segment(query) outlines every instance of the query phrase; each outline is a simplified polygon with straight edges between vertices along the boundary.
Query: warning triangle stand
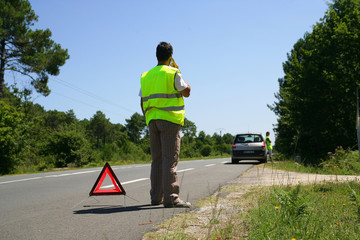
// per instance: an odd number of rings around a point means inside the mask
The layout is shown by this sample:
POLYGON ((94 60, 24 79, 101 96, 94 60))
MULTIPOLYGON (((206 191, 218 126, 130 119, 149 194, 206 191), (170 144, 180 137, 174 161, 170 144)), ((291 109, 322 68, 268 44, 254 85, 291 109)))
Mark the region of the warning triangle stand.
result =
POLYGON ((107 161, 101 172, 99 176, 89 194, 89 196, 104 195, 126 195, 126 193, 120 182, 113 171, 108 162, 107 161), (107 175, 109 176, 113 184, 114 188, 112 189, 100 189, 101 186, 103 182, 107 175))

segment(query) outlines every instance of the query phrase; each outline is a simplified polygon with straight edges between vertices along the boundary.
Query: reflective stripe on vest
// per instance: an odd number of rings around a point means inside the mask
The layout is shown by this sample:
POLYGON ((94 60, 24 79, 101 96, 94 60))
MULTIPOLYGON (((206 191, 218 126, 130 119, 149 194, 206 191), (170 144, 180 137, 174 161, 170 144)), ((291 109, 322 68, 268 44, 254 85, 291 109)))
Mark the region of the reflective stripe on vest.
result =
POLYGON ((141 86, 143 105, 143 107, 145 114, 147 126, 151 120, 158 119, 166 120, 180 125, 184 125, 185 110, 183 97, 180 92, 175 89, 175 75, 179 70, 175 68, 169 67, 164 65, 160 65, 155 67, 149 71, 142 74, 141 81, 141 86))
POLYGON ((179 93, 174 93, 176 94, 153 94, 147 97, 143 97, 143 102, 150 100, 148 99, 161 98, 179 98, 183 96, 179 93))
POLYGON ((154 107, 150 107, 145 110, 145 113, 151 109, 155 108, 160 110, 167 111, 180 111, 185 109, 185 107, 184 106, 180 106, 178 107, 166 107, 160 108, 154 107))

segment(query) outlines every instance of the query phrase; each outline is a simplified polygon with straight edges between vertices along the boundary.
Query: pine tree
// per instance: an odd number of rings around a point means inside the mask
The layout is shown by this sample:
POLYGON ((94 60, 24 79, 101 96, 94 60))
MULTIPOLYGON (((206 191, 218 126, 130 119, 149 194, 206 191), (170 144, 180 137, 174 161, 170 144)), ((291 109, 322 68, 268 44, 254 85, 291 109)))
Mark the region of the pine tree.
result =
MULTIPOLYGON (((60 45, 51 40, 52 32, 48 29, 44 30, 34 29, 31 28, 38 19, 38 17, 32 9, 30 3, 26 0, 0 0, 0 90, 0 100, 2 99, 5 82, 5 71, 13 71, 21 74, 27 77, 36 91, 47 97, 50 93, 47 83, 50 75, 59 75, 59 67, 65 64, 65 62, 69 57, 67 49, 62 49, 60 45)), ((28 88, 26 92, 31 92, 28 88)))

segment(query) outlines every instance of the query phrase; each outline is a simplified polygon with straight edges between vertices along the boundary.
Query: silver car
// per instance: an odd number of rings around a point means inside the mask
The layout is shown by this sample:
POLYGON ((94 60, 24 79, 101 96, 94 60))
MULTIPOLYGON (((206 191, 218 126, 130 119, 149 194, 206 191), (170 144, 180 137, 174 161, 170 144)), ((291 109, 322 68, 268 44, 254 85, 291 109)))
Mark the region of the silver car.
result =
POLYGON ((259 133, 245 133, 241 134, 237 134, 234 139, 231 152, 232 159, 232 163, 237 163, 241 160, 258 160, 263 163, 267 162, 267 151, 264 137, 259 133))

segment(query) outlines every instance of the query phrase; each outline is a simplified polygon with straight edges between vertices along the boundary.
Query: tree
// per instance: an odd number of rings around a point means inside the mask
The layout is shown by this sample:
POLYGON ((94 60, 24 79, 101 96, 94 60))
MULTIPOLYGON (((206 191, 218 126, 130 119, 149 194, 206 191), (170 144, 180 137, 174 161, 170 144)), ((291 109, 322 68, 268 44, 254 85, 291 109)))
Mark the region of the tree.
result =
POLYGON ((200 151, 202 156, 207 157, 208 155, 209 157, 212 151, 212 149, 210 145, 204 145, 201 149, 200 151))
POLYGON ((91 152, 88 141, 83 133, 78 131, 72 130, 64 130, 54 133, 49 140, 47 147, 47 153, 55 157, 54 166, 57 167, 65 167, 69 164, 73 164, 76 166, 80 166, 87 163, 91 160, 91 152))
MULTIPOLYGON (((32 9, 30 3, 26 0, 0 0, 0 89, 0 100, 2 99, 5 80, 5 71, 12 71, 17 72, 29 78, 32 85, 36 91, 47 97, 50 93, 47 83, 50 75, 58 75, 60 66, 64 65, 66 61, 69 57, 67 49, 62 49, 60 44, 56 43, 50 38, 52 34, 49 29, 43 30, 36 29, 32 30, 31 28, 38 19, 38 17, 32 9)), ((31 92, 28 88, 26 91, 29 93, 31 92)))
POLYGON ((58 130, 63 127, 71 124, 76 122, 76 119, 75 114, 73 110, 69 110, 68 112, 60 112, 56 110, 51 110, 47 112, 44 117, 45 123, 45 125, 51 128, 52 129, 58 130))
POLYGON ((103 140, 103 144, 104 146, 106 142, 107 130, 110 123, 109 119, 106 118, 105 114, 98 110, 90 120, 89 125, 89 129, 92 134, 96 139, 96 147, 98 148, 100 147, 99 143, 100 141, 98 140, 102 139, 103 140))
POLYGON ((230 146, 233 142, 234 138, 235 137, 228 133, 227 133, 222 136, 215 132, 212 137, 213 140, 215 144, 212 149, 217 151, 215 152, 220 152, 221 156, 223 153, 223 152, 228 153, 231 148, 231 146, 230 146))
POLYGON ((139 143, 142 135, 146 135, 147 129, 146 131, 147 127, 146 125, 145 118, 137 112, 133 114, 130 119, 125 119, 126 123, 125 127, 127 132, 129 136, 131 141, 135 143, 139 143))
POLYGON ((125 127, 122 125, 118 123, 119 124, 110 124, 109 127, 109 132, 107 136, 108 141, 111 142, 116 142, 120 139, 118 138, 123 138, 124 135, 128 135, 126 133, 125 127))
POLYGON ((203 131, 200 131, 196 139, 195 138, 196 144, 196 148, 200 150, 206 145, 214 146, 216 139, 211 137, 211 136, 207 134, 203 131))
POLYGON ((287 155, 299 154, 305 157, 310 163, 318 163, 320 158, 326 156, 327 152, 333 151, 337 146, 352 147, 356 144, 356 132, 354 127, 356 114, 356 88, 360 82, 360 56, 358 52, 360 48, 360 0, 334 0, 323 18, 315 24, 311 33, 306 33, 303 38, 298 40, 289 54, 287 60, 283 65, 285 76, 279 79, 279 92, 275 96, 278 100, 271 108, 278 117, 278 123, 275 129, 276 135, 276 149, 287 155))
POLYGON ((184 136, 190 139, 191 140, 196 137, 196 134, 197 128, 194 122, 191 121, 186 118, 184 120, 184 126, 182 126, 181 130, 184 136))
POLYGON ((17 161, 16 157, 20 150, 20 146, 21 139, 24 135, 26 127, 24 123, 22 123, 24 117, 22 113, 17 112, 15 108, 7 104, 0 100, 0 174, 7 174, 11 172, 17 165, 17 161))
POLYGON ((223 138, 223 142, 226 144, 232 144, 234 140, 234 136, 232 134, 228 133, 227 133, 225 134, 224 134, 222 138, 223 138))

